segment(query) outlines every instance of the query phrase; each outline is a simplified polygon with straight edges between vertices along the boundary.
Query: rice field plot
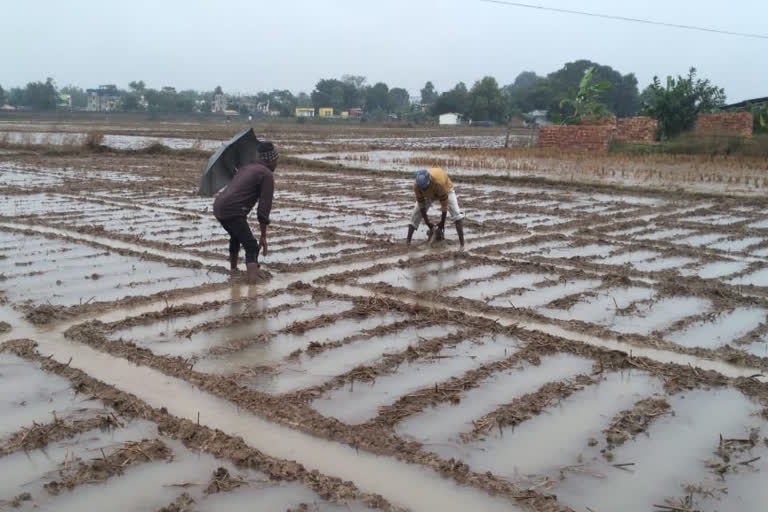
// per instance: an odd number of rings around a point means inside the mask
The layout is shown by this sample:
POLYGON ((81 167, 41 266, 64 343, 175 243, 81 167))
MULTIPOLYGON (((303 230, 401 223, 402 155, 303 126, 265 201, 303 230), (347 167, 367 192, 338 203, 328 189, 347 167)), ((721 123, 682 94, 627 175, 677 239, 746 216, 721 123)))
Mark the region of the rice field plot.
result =
POLYGON ((4 420, 0 437, 0 468, 4 476, 0 485, 0 506, 23 510, 100 510, 106 508, 126 511, 163 509, 175 506, 174 510, 250 510, 254 501, 271 510, 364 510, 369 509, 351 488, 338 492, 343 485, 318 474, 308 478, 285 461, 268 459, 254 451, 248 465, 228 454, 225 438, 219 444, 206 428, 176 419, 150 409, 134 398, 111 389, 29 352, 31 343, 14 343, 0 354, 0 406, 4 420), (195 437, 184 434, 196 430, 195 437))

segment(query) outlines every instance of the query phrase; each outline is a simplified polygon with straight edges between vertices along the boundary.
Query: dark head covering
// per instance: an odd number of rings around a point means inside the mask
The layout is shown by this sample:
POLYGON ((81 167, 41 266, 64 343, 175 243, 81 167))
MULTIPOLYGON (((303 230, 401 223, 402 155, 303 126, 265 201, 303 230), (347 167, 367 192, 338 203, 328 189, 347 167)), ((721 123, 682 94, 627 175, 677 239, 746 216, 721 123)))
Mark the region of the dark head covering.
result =
POLYGON ((277 151, 273 143, 269 142, 260 142, 257 147, 258 159, 264 162, 272 162, 277 160, 279 156, 277 151))

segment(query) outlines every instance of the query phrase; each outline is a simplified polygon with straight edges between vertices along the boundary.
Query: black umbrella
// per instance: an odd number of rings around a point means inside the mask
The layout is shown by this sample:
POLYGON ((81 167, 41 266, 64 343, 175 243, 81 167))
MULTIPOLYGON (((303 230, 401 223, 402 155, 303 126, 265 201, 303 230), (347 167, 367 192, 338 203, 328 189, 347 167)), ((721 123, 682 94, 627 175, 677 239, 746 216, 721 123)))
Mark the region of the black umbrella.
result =
POLYGON ((229 141, 223 145, 211 156, 206 165, 199 186, 199 195, 212 196, 224 187, 229 184, 239 168, 257 159, 257 148, 259 141, 251 127, 237 134, 229 141))

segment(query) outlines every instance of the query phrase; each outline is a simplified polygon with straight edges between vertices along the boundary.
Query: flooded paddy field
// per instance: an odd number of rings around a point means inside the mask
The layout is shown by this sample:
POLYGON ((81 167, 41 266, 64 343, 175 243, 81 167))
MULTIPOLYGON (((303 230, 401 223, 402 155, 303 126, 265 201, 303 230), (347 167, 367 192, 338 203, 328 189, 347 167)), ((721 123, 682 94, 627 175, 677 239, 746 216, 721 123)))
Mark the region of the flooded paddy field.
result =
MULTIPOLYGON (((229 273, 226 234, 211 214, 212 200, 193 193, 205 158, 180 152, 157 155, 115 153, 42 156, 10 152, 0 159, 0 464, 0 508, 55 510, 253 510, 350 510, 691 511, 763 510, 768 434, 768 210, 764 199, 591 185, 547 183, 451 173, 465 219, 466 246, 461 250, 449 220, 444 241, 429 244, 422 226, 409 247, 404 240, 414 203, 409 175, 296 162, 277 168, 269 253, 259 259, 273 278, 249 287, 241 271, 229 273)), ((422 132, 406 143, 387 141, 416 159, 442 146, 441 135, 422 132)), ((313 139, 293 130, 296 145, 341 145, 330 136, 313 139)), ((136 132, 137 137, 218 138, 212 133, 185 134, 136 132)), ((387 133, 363 133, 356 139, 388 139, 387 133)))

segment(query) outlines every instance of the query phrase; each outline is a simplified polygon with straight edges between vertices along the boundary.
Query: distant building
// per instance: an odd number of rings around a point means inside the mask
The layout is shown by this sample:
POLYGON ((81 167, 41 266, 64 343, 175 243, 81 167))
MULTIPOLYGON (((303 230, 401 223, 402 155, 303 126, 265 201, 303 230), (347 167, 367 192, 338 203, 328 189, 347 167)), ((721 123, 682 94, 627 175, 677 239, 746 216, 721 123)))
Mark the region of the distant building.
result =
POLYGON ((334 113, 334 109, 329 107, 322 107, 318 109, 318 116, 321 117, 333 117, 334 113))
POLYGON ((88 100, 86 109, 89 111, 111 111, 116 109, 119 104, 120 96, 116 86, 111 84, 109 85, 101 85, 96 89, 88 89, 87 91, 88 100))
POLYGON ((14 106, 7 104, 0 106, 0 111, 14 111, 17 109, 14 106))
POLYGON ((527 114, 528 117, 533 119, 533 121, 536 125, 543 126, 547 126, 553 124, 547 119, 548 111, 546 110, 535 110, 528 113, 527 114))
POLYGON ((311 107, 297 107, 295 110, 295 116, 298 117, 314 117, 315 115, 315 109, 311 107))
POLYGON ((212 107, 212 112, 217 113, 223 113, 227 108, 227 103, 224 94, 215 94, 212 107))
POLYGON ((349 110, 349 118, 352 119, 358 119, 362 117, 363 115, 363 109, 361 108, 352 108, 350 109, 349 110))
POLYGON ((265 102, 261 102, 257 103, 256 108, 256 112, 263 115, 273 117, 279 116, 281 112, 274 110, 270 110, 270 102, 269 101, 265 102))
POLYGON ((344 119, 348 119, 349 117, 349 111, 342 111, 340 114, 341 118, 344 119))
POLYGON ((67 94, 59 93, 57 100, 57 107, 61 108, 72 109, 72 104, 71 95, 67 94))
POLYGON ((457 125, 461 124, 462 116, 457 113, 444 113, 439 116, 439 125, 457 125))

